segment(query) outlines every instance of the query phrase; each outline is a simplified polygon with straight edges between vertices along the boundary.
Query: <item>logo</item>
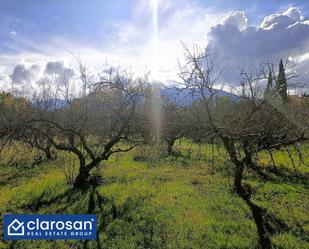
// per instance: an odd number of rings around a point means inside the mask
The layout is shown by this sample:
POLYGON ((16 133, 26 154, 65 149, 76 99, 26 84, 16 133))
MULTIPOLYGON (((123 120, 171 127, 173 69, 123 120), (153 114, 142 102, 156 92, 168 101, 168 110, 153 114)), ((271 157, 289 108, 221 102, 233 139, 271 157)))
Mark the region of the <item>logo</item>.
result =
POLYGON ((31 215, 21 214, 4 214, 4 240, 63 240, 67 239, 90 240, 96 240, 96 215, 67 215, 63 214, 51 215, 44 214, 40 215, 30 214, 31 215))
POLYGON ((8 226, 8 229, 7 234, 10 236, 23 236, 24 234, 24 222, 20 222, 18 219, 14 219, 8 226))

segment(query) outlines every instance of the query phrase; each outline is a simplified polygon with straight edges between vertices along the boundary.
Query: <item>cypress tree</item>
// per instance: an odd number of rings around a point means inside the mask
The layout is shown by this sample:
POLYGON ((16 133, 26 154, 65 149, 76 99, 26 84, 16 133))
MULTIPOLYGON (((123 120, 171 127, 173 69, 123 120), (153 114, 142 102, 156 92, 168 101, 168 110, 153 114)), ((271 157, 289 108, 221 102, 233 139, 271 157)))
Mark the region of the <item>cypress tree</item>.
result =
POLYGON ((276 88, 277 92, 283 103, 285 103, 288 101, 287 90, 287 82, 285 72, 285 70, 282 59, 281 58, 279 65, 279 70, 276 84, 276 88))

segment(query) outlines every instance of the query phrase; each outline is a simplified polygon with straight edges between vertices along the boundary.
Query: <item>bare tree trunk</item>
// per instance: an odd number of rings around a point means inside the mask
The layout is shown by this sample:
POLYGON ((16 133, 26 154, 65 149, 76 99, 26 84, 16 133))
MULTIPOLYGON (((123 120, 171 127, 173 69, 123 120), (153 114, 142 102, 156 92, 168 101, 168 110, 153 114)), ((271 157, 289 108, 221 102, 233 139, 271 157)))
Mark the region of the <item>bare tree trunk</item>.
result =
POLYGON ((93 158, 93 160, 87 164, 86 165, 86 161, 85 157, 80 154, 79 155, 80 165, 79 172, 75 180, 74 184, 74 188, 81 189, 87 188, 92 185, 97 183, 96 179, 92 178, 90 175, 90 171, 98 165, 101 161, 109 159, 108 158, 108 156, 104 158, 93 158))
POLYGON ((234 175, 234 189, 237 194, 239 194, 243 193, 242 182, 244 169, 244 165, 243 161, 240 161, 237 157, 236 149, 233 140, 226 137, 222 137, 223 142, 226 149, 229 155, 231 161, 234 165, 235 166, 234 175))
POLYGON ((88 170, 82 169, 80 167, 79 173, 76 178, 74 184, 74 188, 80 189, 87 188, 89 186, 90 182, 90 174, 88 170))
POLYGON ((47 160, 52 160, 53 159, 50 149, 50 147, 49 147, 45 149, 44 152, 47 160))
POLYGON ((170 139, 172 140, 168 140, 167 143, 167 151, 168 155, 171 155, 173 151, 173 148, 175 141, 174 139, 170 139))
POLYGON ((87 188, 89 185, 91 181, 90 176, 90 170, 93 168, 87 167, 86 168, 85 158, 80 158, 80 163, 79 172, 74 182, 74 188, 80 189, 87 188))
POLYGON ((293 167, 294 173, 298 172, 297 171, 293 158, 293 157, 289 149, 290 148, 286 148, 286 150, 288 154, 293 167))
POLYGON ((234 179, 234 189, 237 194, 239 194, 243 193, 242 182, 243 177, 244 167, 241 163, 239 165, 238 162, 235 168, 234 179))

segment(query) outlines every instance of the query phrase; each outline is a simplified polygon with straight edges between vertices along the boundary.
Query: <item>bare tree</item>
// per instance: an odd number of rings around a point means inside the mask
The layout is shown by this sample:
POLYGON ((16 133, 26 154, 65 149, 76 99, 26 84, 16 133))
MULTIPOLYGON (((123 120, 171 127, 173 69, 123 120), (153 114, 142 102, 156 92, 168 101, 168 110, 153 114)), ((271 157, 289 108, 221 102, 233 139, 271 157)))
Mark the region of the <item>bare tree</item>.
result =
POLYGON ((185 124, 186 114, 186 109, 178 105, 167 96, 162 96, 163 101, 162 102, 162 133, 161 131, 162 142, 164 142, 166 146, 166 150, 168 155, 171 155, 173 152, 173 147, 177 139, 181 138, 182 137, 186 134, 187 128, 185 124))
POLYGON ((216 56, 207 49, 203 51, 195 47, 192 52, 185 46, 186 58, 186 63, 181 69, 180 77, 182 78, 186 88, 198 93, 200 97, 198 100, 201 106, 199 114, 207 125, 201 127, 208 128, 204 131, 212 134, 212 137, 217 137, 221 139, 232 163, 234 164, 234 188, 237 194, 244 194, 244 189, 242 185, 243 174, 246 167, 253 168, 257 167, 252 158, 259 152, 265 150, 278 149, 284 146, 292 145, 296 143, 304 141, 308 139, 308 123, 303 123, 295 109, 290 106, 284 105, 280 105, 276 102, 272 103, 263 99, 261 94, 258 90, 257 85, 263 77, 258 71, 249 70, 242 68, 240 73, 241 79, 241 84, 243 88, 241 98, 224 105, 216 100, 219 90, 214 89, 214 84, 221 80, 224 68, 219 68, 216 60, 216 56))
POLYGON ((1 93, 0 96, 0 138, 2 147, 9 143, 10 141, 14 140, 18 140, 22 139, 23 135, 23 126, 25 122, 27 122, 29 108, 31 105, 25 98, 21 97, 15 97, 9 93, 1 93))
POLYGON ((36 106, 31 118, 27 123, 25 128, 31 132, 35 132, 46 139, 55 149, 75 154, 79 160, 79 172, 75 181, 74 186, 78 188, 85 187, 91 183, 90 171, 99 165, 101 161, 108 160, 113 153, 125 152, 130 150, 142 142, 138 127, 138 116, 136 110, 138 105, 142 100, 143 85, 147 83, 147 77, 135 79, 130 75, 117 72, 110 72, 110 74, 101 77, 100 82, 96 83, 88 94, 82 98, 72 98, 73 94, 70 93, 68 85, 64 90, 59 92, 64 93, 66 102, 64 106, 60 108, 56 108, 52 101, 48 102, 44 102, 45 107, 36 106))
POLYGON ((251 208, 253 215, 259 234, 260 241, 263 248, 271 248, 271 243, 266 231, 262 209, 250 201, 250 190, 243 186, 242 181, 245 169, 257 170, 257 164, 254 159, 259 152, 264 151, 278 150, 287 146, 296 145, 309 139, 308 128, 309 128, 308 117, 304 116, 303 108, 294 108, 293 105, 276 101, 268 98, 264 99, 258 85, 263 78, 262 70, 254 70, 246 68, 241 68, 240 75, 241 95, 239 99, 235 100, 230 99, 228 104, 215 100, 220 90, 216 90, 214 86, 219 80, 223 80, 222 76, 224 69, 216 60, 216 55, 210 52, 208 48, 204 51, 195 47, 192 52, 185 46, 185 55, 186 62, 181 68, 180 76, 184 82, 185 88, 190 90, 193 93, 197 93, 199 97, 197 101, 199 108, 198 119, 206 123, 200 126, 201 130, 213 137, 221 140, 234 167, 234 189, 237 194, 242 197, 251 208))
POLYGON ((32 133, 28 134, 24 134, 22 135, 20 140, 30 145, 30 146, 35 148, 41 151, 45 154, 46 159, 49 160, 53 159, 52 150, 52 143, 44 136, 39 133, 32 133))

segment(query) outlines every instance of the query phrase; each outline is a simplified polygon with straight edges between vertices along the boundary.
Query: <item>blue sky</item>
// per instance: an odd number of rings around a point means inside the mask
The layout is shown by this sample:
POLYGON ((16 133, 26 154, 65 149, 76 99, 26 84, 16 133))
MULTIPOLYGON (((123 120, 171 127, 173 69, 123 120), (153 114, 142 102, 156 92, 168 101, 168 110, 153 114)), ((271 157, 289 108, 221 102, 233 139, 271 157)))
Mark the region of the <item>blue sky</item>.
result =
MULTIPOLYGON (((45 42, 58 36, 81 42, 85 42, 91 46, 100 46, 107 42, 114 42, 113 39, 116 35, 115 25, 133 21, 136 17, 136 9, 145 2, 152 2, 148 0, 141 1, 133 0, 71 0, 0 0, 0 13, 1 39, 11 41, 10 36, 10 32, 16 32, 34 42, 45 42)), ((242 10, 246 11, 248 18, 254 23, 258 23, 265 16, 292 5, 300 7, 305 15, 308 13, 308 1, 287 1, 243 0, 202 0, 198 1, 186 1, 201 8, 210 8, 218 12, 224 12, 238 10, 242 10)), ((139 13, 140 22, 148 23, 152 22, 150 12, 139 13)), ((161 24, 164 25, 164 17, 170 13, 164 11, 161 15, 161 24)), ((1 52, 10 52, 10 48, 5 48, 2 43, 1 52)), ((183 1, 171 0, 176 6, 178 1, 180 9, 183 1)))
MULTIPOLYGON (((292 22, 303 22, 299 30, 303 29, 309 13, 309 1, 241 0, 219 0, 215 1, 205 0, 107 0, 103 1, 93 0, 0 0, 0 81, 9 81, 17 65, 23 64, 26 71, 36 64, 43 74, 47 63, 51 61, 59 61, 67 67, 74 67, 74 60, 72 54, 79 56, 89 68, 89 72, 94 74, 100 71, 107 64, 111 66, 124 66, 131 67, 139 73, 149 70, 156 64, 155 68, 160 72, 158 78, 162 80, 171 80, 176 73, 177 58, 182 57, 180 40, 190 45, 194 43, 205 46, 212 41, 213 45, 223 49, 230 47, 234 44, 224 44, 220 40, 223 36, 218 26, 211 34, 210 30, 220 24, 230 26, 230 21, 224 21, 232 15, 233 22, 246 22, 244 28, 236 26, 241 31, 238 35, 243 36, 243 29, 250 27, 260 28, 265 17, 282 13, 292 7, 297 8, 301 13, 301 19, 292 22), (153 5, 155 1, 158 5, 158 31, 156 45, 156 59, 154 59, 153 28, 153 5), (234 11, 240 12, 233 16, 234 11)), ((302 48, 303 44, 297 44, 293 41, 288 41, 284 52, 291 54, 291 50, 298 57, 304 53, 303 48, 297 52, 297 46, 302 48)), ((306 36, 297 39, 306 40, 306 36)), ((291 36, 283 34, 279 37, 291 36)), ((271 45, 266 48, 272 50, 271 45)), ((244 40, 239 40, 240 44, 244 40)))

